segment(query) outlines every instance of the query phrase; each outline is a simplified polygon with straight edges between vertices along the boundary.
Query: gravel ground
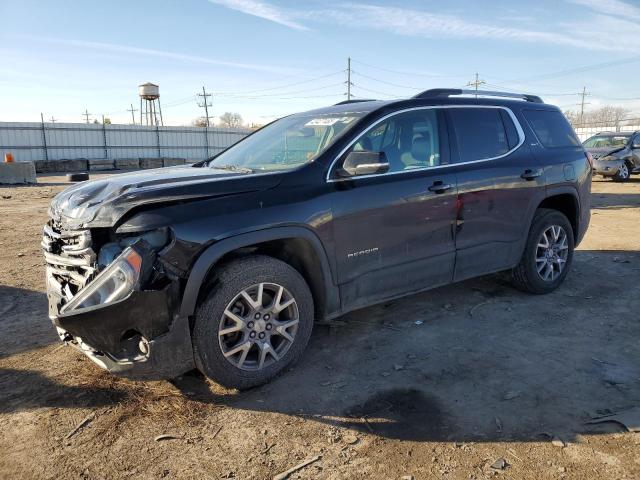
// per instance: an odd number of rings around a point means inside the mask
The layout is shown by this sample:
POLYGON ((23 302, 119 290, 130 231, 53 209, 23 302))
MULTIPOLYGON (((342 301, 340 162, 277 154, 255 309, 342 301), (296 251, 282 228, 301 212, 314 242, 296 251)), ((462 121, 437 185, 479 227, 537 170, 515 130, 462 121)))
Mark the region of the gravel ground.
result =
POLYGON ((39 186, 0 188, 0 478, 105 478, 270 478, 308 460, 312 462, 292 474, 289 478, 456 479, 508 478, 513 479, 640 479, 640 437, 614 422, 590 424, 592 417, 633 408, 640 404, 640 294, 640 177, 625 185, 595 179, 591 228, 575 256, 573 270, 560 290, 546 296, 532 296, 515 291, 500 274, 473 280, 351 313, 330 326, 317 326, 304 359, 269 385, 242 393, 226 390, 193 373, 170 382, 134 382, 109 376, 73 349, 61 346, 46 315, 43 263, 39 243, 49 200, 66 185, 62 177, 41 177, 39 186))

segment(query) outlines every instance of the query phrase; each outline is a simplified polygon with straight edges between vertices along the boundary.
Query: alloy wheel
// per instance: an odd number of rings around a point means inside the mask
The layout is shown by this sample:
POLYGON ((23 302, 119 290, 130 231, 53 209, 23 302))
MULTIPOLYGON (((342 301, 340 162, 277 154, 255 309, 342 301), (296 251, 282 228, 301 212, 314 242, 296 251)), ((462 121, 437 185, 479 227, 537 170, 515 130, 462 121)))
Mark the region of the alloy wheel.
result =
POLYGON ((257 371, 269 366, 281 359, 287 352, 295 340, 299 322, 299 314, 297 302, 288 290, 282 286, 274 283, 259 283, 243 290, 234 297, 225 309, 219 324, 218 337, 220 347, 224 357, 233 365, 241 370, 257 371))
POLYGON ((557 277, 561 275, 566 265, 569 252, 568 239, 567 234, 563 227, 556 225, 552 225, 545 229, 542 233, 538 241, 536 251, 536 269, 540 278, 545 281, 553 282, 557 277))
POLYGON ((620 168, 618 174, 622 179, 627 179, 629 176, 629 169, 626 163, 623 163, 620 168))

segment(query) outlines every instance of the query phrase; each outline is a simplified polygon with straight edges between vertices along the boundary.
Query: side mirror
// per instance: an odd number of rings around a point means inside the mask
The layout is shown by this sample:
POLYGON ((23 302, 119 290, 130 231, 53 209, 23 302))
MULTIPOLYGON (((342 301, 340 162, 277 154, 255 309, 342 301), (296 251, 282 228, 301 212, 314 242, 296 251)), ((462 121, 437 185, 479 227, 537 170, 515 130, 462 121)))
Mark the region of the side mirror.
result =
POLYGON ((351 151, 344 160, 342 168, 337 171, 339 177, 348 177, 384 173, 388 171, 390 167, 384 152, 358 151, 351 151))

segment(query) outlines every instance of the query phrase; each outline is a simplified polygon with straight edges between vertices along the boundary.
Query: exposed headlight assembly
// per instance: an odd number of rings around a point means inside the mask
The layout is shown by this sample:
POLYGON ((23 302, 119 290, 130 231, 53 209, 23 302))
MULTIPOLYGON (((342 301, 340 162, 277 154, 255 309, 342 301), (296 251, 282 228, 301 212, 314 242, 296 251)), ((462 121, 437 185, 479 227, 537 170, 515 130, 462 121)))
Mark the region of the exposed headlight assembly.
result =
POLYGON ((104 306, 115 303, 124 299, 138 286, 142 267, 142 257, 133 247, 128 247, 86 287, 78 292, 69 302, 62 307, 60 314, 80 311, 100 305, 104 306))

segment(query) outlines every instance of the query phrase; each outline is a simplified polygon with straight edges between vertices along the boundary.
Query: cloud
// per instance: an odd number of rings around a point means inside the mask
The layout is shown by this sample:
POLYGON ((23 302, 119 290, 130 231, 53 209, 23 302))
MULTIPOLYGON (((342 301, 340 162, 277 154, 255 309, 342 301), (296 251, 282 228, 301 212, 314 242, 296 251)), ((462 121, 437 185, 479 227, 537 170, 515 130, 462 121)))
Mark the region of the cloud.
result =
POLYGON ((357 3, 351 3, 329 10, 301 13, 310 19, 330 19, 339 24, 387 31, 399 35, 438 38, 481 39, 542 43, 600 50, 613 50, 622 49, 621 43, 609 44, 601 42, 599 38, 590 34, 581 33, 578 28, 571 28, 571 33, 562 33, 488 24, 469 21, 457 16, 405 8, 357 3))
POLYGON ((185 54, 162 50, 145 48, 118 44, 79 40, 71 40, 50 38, 30 37, 30 38, 48 43, 60 44, 82 48, 86 48, 130 55, 136 55, 150 57, 158 57, 186 62, 213 65, 226 67, 283 74, 282 73, 288 74, 293 73, 291 69, 276 67, 268 65, 255 64, 223 61, 200 56, 185 54))
POLYGON ((243 13, 261 18, 298 30, 306 30, 309 28, 295 20, 295 16, 272 4, 256 0, 209 0, 210 3, 222 6, 232 10, 238 11, 243 13))
POLYGON ((640 20, 640 7, 628 3, 620 0, 567 0, 571 3, 587 7, 593 10, 604 14, 623 17, 638 20, 640 20))

